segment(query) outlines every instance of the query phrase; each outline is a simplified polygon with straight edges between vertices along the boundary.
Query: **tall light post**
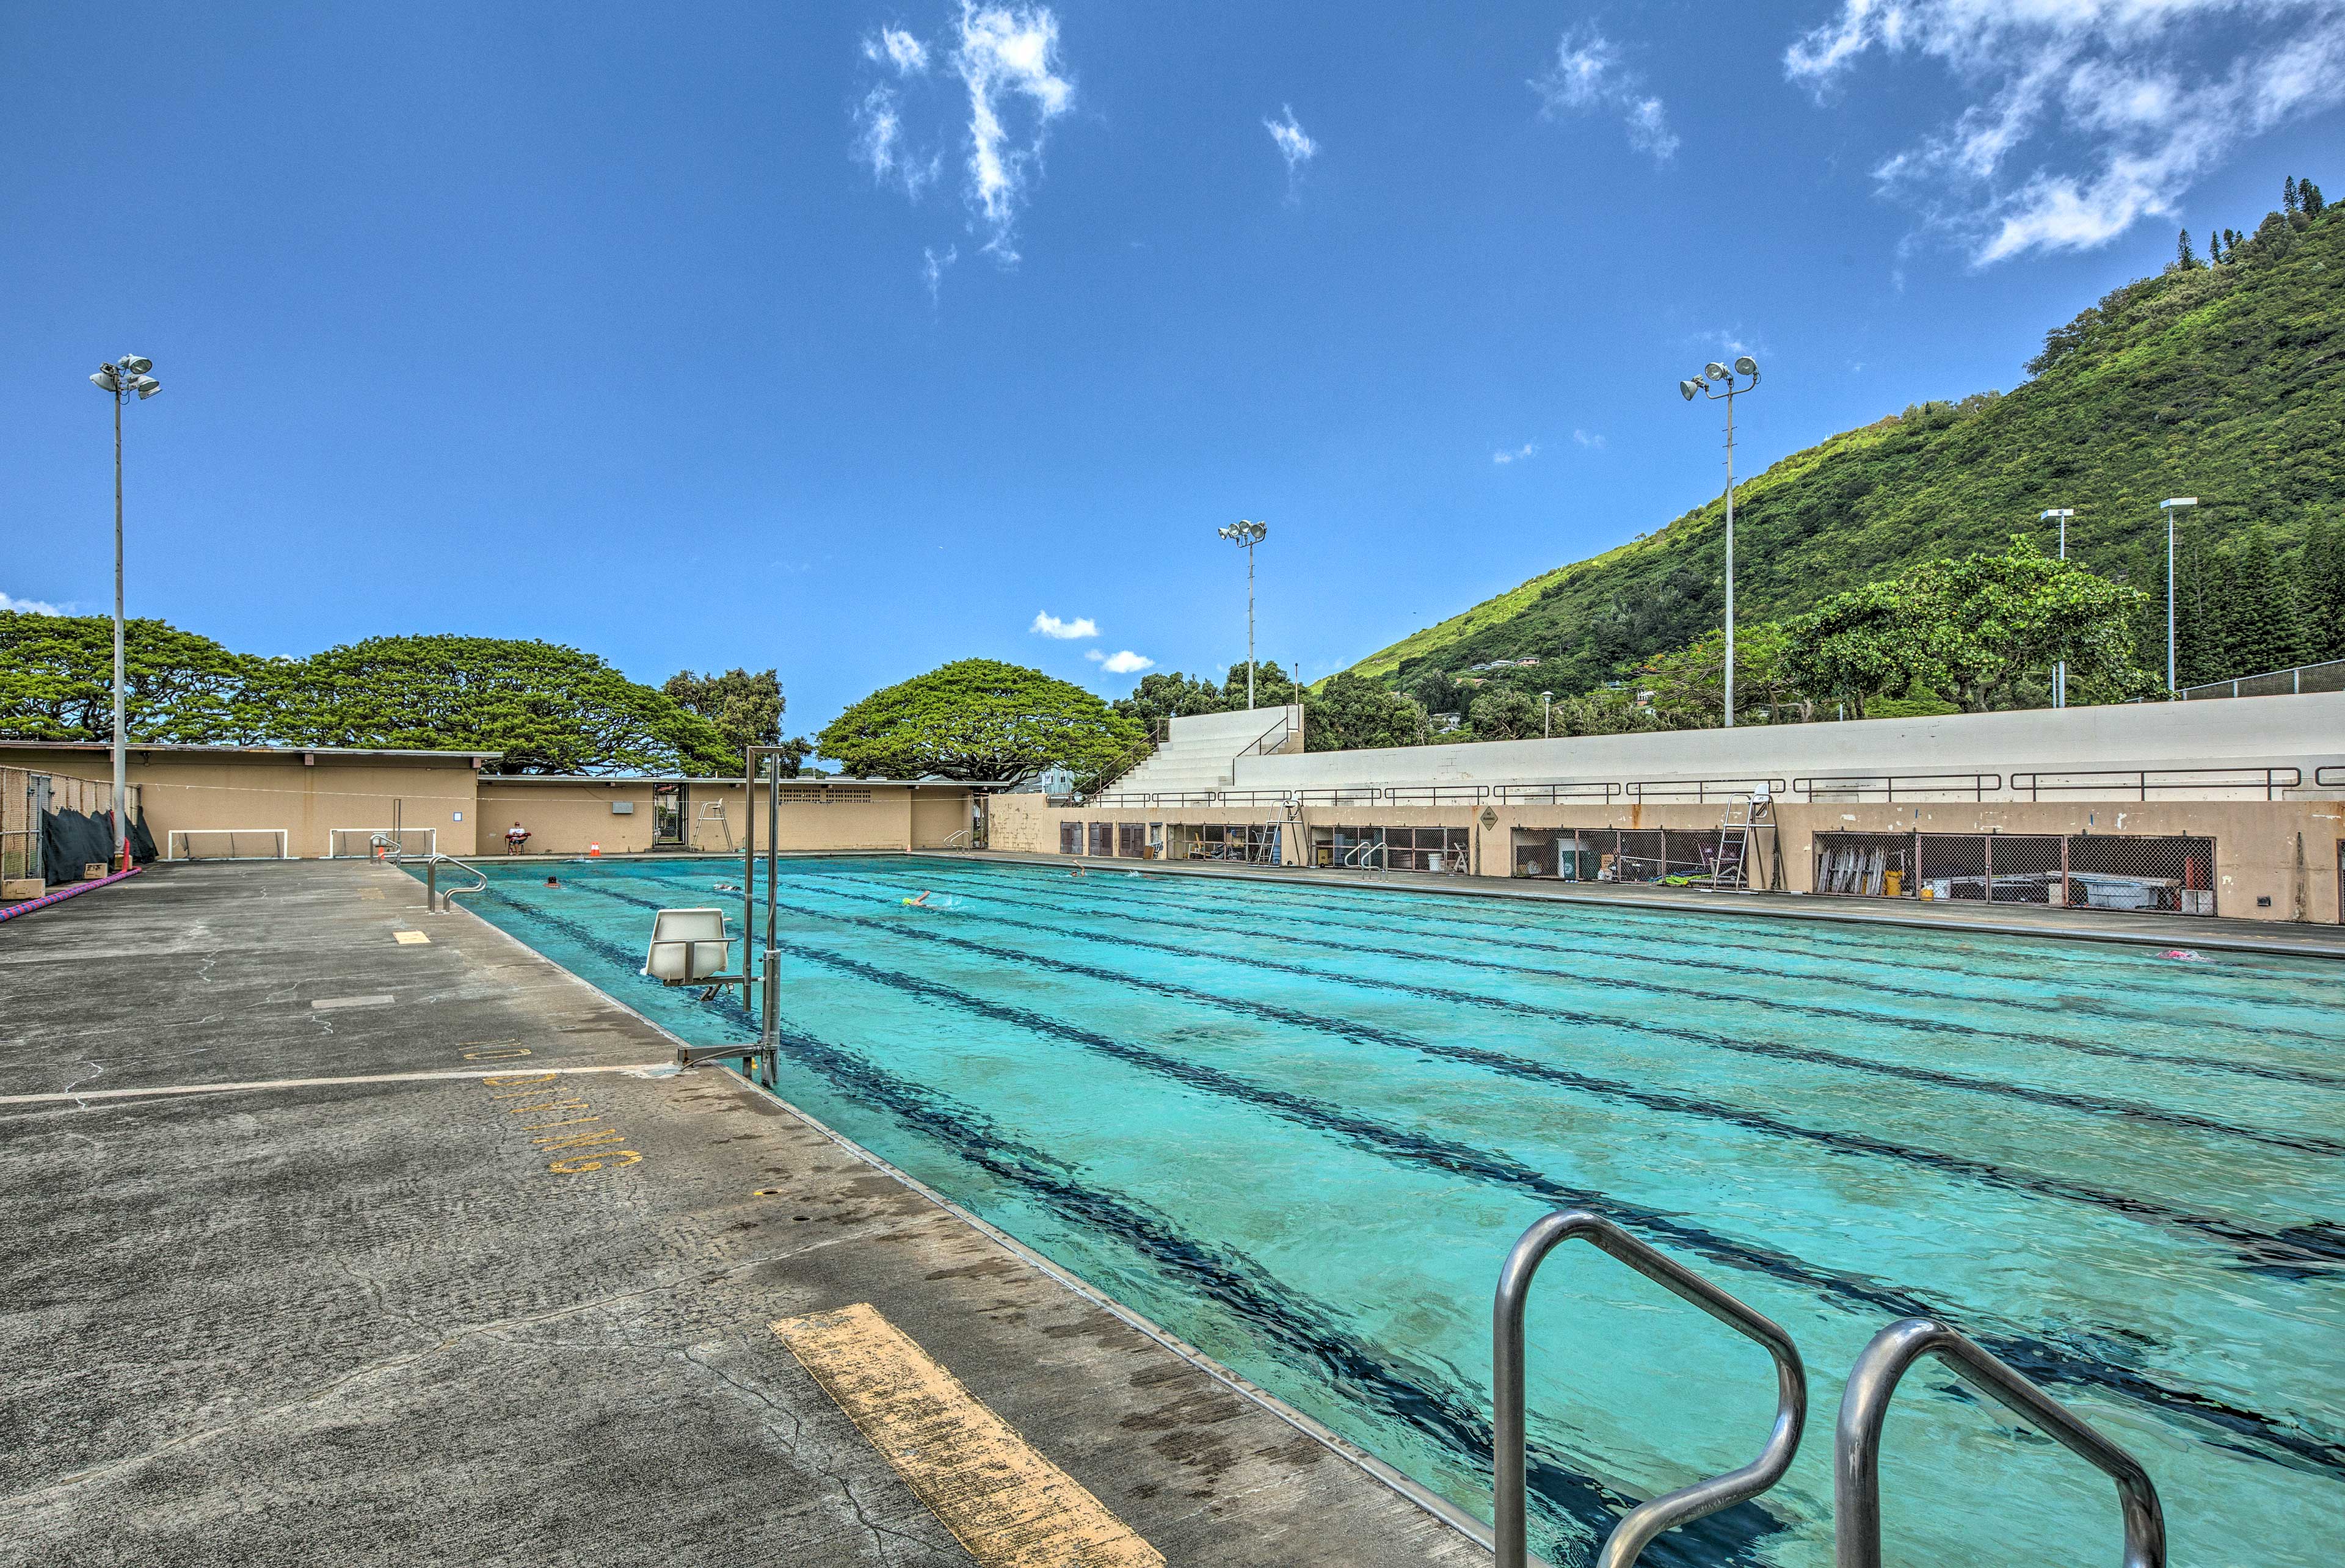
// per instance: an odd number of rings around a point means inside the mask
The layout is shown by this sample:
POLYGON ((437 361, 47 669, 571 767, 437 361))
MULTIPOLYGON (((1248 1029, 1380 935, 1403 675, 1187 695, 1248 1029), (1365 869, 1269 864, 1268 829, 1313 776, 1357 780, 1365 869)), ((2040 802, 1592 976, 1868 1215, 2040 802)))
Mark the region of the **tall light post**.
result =
MULTIPOLYGON (((2049 509, 2039 513, 2039 521, 2057 519, 2059 528, 2058 557, 2063 562, 2066 560, 2066 520, 2076 515, 2076 509, 2049 509)), ((2054 687, 2054 707, 2058 710, 2066 707, 2066 661, 2056 662, 2054 687)))
POLYGON ((160 389, 160 382, 151 375, 152 361, 135 354, 106 364, 89 378, 114 402, 115 499, 115 586, 113 652, 112 809, 117 848, 117 870, 128 870, 131 854, 127 811, 127 764, 125 709, 124 557, 122 437, 122 409, 126 395, 133 393, 143 401, 160 389))
POLYGON ((1724 726, 1732 727, 1735 722, 1734 680, 1735 676, 1733 523, 1733 398, 1756 388, 1761 377, 1754 359, 1745 354, 1735 360, 1731 369, 1718 362, 1709 362, 1700 377, 1680 382, 1680 394, 1690 402, 1699 395, 1714 400, 1723 399, 1727 404, 1727 481, 1725 494, 1725 612, 1724 726), (1736 386, 1735 376, 1748 377, 1748 385, 1736 386))
POLYGON ((2176 585, 2175 510, 2198 505, 2198 498, 2171 498, 2160 501, 2159 508, 2165 514, 2167 525, 2167 602, 2168 624, 2167 640, 2168 691, 2170 699, 2177 691, 2176 641, 2176 585))
POLYGON ((1543 738, 1551 738, 1551 692, 1542 692, 1543 713, 1543 738))
POLYGON ((1254 707, 1254 549, 1266 536, 1266 523, 1242 520, 1237 523, 1217 530, 1217 536, 1244 547, 1247 554, 1248 589, 1248 649, 1247 670, 1249 711, 1254 707))

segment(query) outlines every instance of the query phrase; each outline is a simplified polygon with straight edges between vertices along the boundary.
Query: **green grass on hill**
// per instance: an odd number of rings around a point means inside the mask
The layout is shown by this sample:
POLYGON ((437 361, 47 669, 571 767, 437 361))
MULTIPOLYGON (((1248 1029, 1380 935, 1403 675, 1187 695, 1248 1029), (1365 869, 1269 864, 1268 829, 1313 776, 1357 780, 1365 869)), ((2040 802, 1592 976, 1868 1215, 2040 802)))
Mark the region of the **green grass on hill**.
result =
MULTIPOLYGON (((2196 545, 2262 522, 2284 551, 2294 547, 2310 519, 2345 501, 2345 221, 2333 207, 2314 217, 2274 216, 2225 260, 2128 282, 2053 333, 2018 389, 1918 406, 1785 458, 1737 488, 1738 618, 1755 622, 1794 614, 1829 595, 1932 558, 1996 548, 2050 507, 2075 507, 2070 550, 2097 570, 2162 594, 2164 532, 2157 501, 2178 494, 2202 498, 2188 524, 2196 545)), ((1722 617, 1723 506, 1715 501, 1610 551, 1545 573, 1375 653, 1352 668, 1398 686, 1429 672, 1538 654, 1540 685, 1574 693, 1602 683, 1621 664, 1682 643, 1722 617)))

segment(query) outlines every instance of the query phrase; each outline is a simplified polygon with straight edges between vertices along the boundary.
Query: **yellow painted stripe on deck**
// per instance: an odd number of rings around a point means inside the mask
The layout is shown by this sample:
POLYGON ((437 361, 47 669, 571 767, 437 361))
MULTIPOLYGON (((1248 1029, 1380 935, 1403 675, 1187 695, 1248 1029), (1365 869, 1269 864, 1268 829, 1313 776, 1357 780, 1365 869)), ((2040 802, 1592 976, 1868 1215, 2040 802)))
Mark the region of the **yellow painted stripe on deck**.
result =
POLYGON ((803 1366, 982 1568, 1161 1568, 1166 1559, 969 1392, 960 1381, 868 1303, 772 1323, 772 1327, 803 1366))

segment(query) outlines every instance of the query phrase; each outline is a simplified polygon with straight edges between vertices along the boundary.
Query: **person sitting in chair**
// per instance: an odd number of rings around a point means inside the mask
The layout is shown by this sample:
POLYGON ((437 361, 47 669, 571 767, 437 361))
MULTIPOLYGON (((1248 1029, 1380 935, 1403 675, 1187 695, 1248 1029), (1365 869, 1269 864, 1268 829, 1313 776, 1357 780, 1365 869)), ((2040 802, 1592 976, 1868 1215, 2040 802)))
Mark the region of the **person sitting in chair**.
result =
POLYGON ((509 853, 518 855, 525 852, 525 845, 532 834, 517 820, 505 835, 509 853))

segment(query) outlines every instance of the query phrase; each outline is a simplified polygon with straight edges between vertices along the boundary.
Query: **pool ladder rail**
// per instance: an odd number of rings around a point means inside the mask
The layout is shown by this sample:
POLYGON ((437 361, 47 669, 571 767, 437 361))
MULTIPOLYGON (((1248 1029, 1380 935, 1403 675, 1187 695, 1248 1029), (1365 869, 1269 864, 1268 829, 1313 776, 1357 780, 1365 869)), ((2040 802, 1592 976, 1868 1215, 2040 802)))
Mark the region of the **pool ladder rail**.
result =
MULTIPOLYGON (((1493 1355, 1495 1523, 1496 1568, 1528 1568, 1524 1315, 1532 1280, 1548 1253, 1567 1240, 1583 1239, 1766 1348, 1778 1371, 1778 1412, 1767 1442, 1751 1464, 1649 1500, 1620 1518, 1594 1560, 1595 1568, 1629 1568, 1658 1535, 1763 1493, 1785 1475, 1800 1446, 1807 1409, 1806 1377, 1796 1345, 1782 1329, 1745 1303, 1588 1209, 1551 1212, 1526 1229, 1505 1260, 1494 1304, 1493 1355)), ((2154 1483, 2134 1457, 2002 1361, 1945 1324, 1928 1318, 1907 1318, 1882 1329, 1861 1353, 1849 1377, 1838 1417, 1834 1452, 1835 1568, 1882 1568, 1878 1447, 1889 1404, 1903 1374, 1924 1355, 1935 1355, 1962 1379, 2104 1472, 2117 1482, 2125 1530, 2123 1568, 2166 1568, 2167 1552, 2162 1513, 2154 1483)))

